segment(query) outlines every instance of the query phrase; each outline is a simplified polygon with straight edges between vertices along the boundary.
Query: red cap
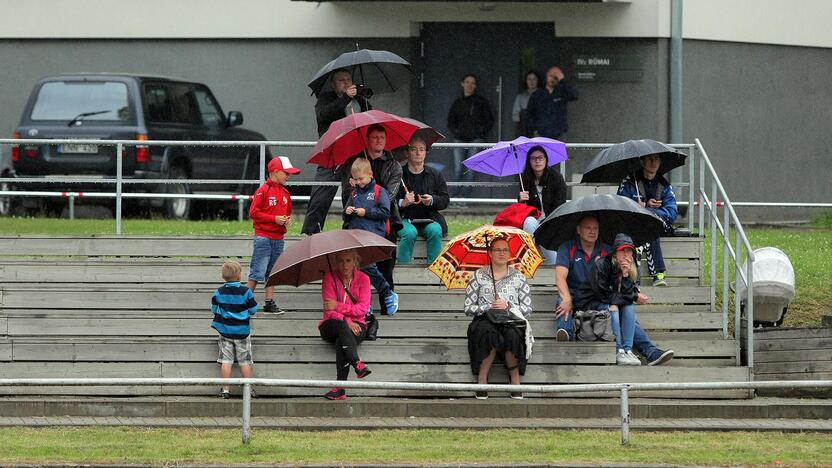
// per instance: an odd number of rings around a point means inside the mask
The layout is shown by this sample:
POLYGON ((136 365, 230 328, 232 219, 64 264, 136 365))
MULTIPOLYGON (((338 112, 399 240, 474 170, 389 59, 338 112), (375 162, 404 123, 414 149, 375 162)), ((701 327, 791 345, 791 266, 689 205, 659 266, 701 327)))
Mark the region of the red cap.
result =
POLYGON ((618 245, 615 249, 616 252, 619 251, 623 250, 627 248, 635 250, 633 249, 635 249, 633 245, 631 244, 626 243, 624 244, 618 245))
POLYGON ((275 156, 268 164, 268 172, 270 173, 282 170, 288 174, 299 174, 301 171, 298 169, 293 167, 288 157, 282 156, 275 156))

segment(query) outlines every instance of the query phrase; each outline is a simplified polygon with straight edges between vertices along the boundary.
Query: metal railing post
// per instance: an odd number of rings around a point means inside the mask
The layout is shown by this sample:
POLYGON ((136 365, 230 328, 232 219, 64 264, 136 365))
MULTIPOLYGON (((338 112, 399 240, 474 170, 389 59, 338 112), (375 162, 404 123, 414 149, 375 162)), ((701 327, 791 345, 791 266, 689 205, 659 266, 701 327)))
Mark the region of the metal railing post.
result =
POLYGON ((754 315, 753 284, 754 279, 753 274, 753 259, 751 258, 752 252, 747 252, 747 266, 746 271, 747 287, 746 292, 747 296, 746 301, 747 338, 747 365, 750 369, 754 367, 754 356, 753 321, 754 315))
POLYGON ((250 444, 251 434, 251 384, 246 383, 243 385, 242 424, 242 444, 250 444))
POLYGON ((621 421, 621 441, 622 445, 629 445, 629 431, 630 417, 629 410, 628 391, 628 387, 625 386, 620 389, 621 421))
POLYGON ((695 147, 689 148, 688 167, 689 167, 688 176, 688 228, 690 232, 693 232, 695 213, 695 147))
POLYGON ((259 148, 259 181, 261 185, 265 182, 265 174, 266 166, 265 168, 266 163, 265 158, 266 160, 266 148, 265 144, 261 144, 259 148))
POLYGON ((70 194, 68 198, 69 198, 68 203, 69 219, 74 220, 75 218, 75 196, 71 194, 70 194))
POLYGON ((699 219, 699 235, 703 237, 705 236, 704 225, 705 220, 704 217, 704 201, 701 193, 705 191, 705 166, 704 161, 700 162, 699 173, 700 171, 699 177, 700 181, 699 186, 699 192, 697 192, 700 196, 698 213, 699 219))
POLYGON ((728 262, 729 254, 730 232, 730 224, 729 211, 727 207, 723 207, 723 214, 724 218, 723 222, 724 230, 724 235, 722 241, 723 246, 722 293, 723 330, 723 338, 728 339, 728 322, 729 292, 729 266, 728 262))
POLYGON ((116 164, 117 168, 116 191, 116 235, 122 235, 122 202, 123 160, 123 146, 120 142, 117 146, 116 156, 117 160, 116 164))
POLYGON ((243 221, 244 219, 244 200, 243 198, 239 198, 237 199, 238 205, 238 221, 243 221))
POLYGON ((718 219, 717 196, 717 188, 715 183, 712 183, 711 198, 709 205, 710 214, 709 218, 711 242, 710 263, 710 274, 711 278, 710 291, 710 311, 715 312, 715 300, 717 280, 717 266, 716 268, 717 260, 717 223, 718 219))
POLYGON ((733 296, 734 294, 735 308, 735 326, 734 330, 736 354, 736 362, 737 366, 741 366, 741 344, 742 340, 741 335, 742 330, 741 321, 741 296, 738 294, 740 281, 742 282, 740 261, 741 263, 743 245, 739 235, 736 235, 736 246, 735 253, 736 257, 735 262, 735 286, 733 296))

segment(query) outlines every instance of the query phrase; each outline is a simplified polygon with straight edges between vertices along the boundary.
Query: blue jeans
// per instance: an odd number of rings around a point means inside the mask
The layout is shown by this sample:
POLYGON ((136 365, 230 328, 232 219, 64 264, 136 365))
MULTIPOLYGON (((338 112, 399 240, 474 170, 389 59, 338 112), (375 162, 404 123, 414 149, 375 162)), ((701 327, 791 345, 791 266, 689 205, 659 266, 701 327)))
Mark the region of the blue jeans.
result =
MULTIPOLYGON (((634 309, 634 328, 632 345, 633 349, 645 356, 649 356, 657 348, 640 325, 634 309)), ((563 316, 556 319, 555 331, 562 328, 569 334, 570 341, 575 341, 573 323, 571 315, 567 321, 563 316)), ((559 297, 556 302, 556 308, 562 302, 559 297)))
POLYGON ((615 336, 616 346, 616 350, 621 350, 628 351, 632 350, 634 333, 636 312, 634 304, 619 307, 618 311, 611 310, 609 305, 604 304, 598 308, 610 311, 613 331, 615 336))
MULTIPOLYGON (((547 264, 555 265, 557 257, 557 252, 555 251, 546 249, 538 245, 538 249, 545 260, 547 264)), ((525 219, 523 226, 523 230, 533 235, 540 223, 538 219, 530 216, 525 219)))
POLYGON ((371 264, 360 269, 361 271, 368 275, 372 285, 380 295, 382 298, 382 306, 383 304, 383 299, 390 295, 392 289, 381 272, 376 264, 371 264))
POLYGON ((257 282, 264 282, 270 274, 273 267, 279 257, 282 253, 284 248, 284 240, 274 240, 260 236, 255 236, 253 240, 253 251, 250 264, 249 280, 257 282))
MULTIPOLYGON (((462 163, 462 161, 472 156, 481 150, 478 148, 453 148, 454 167, 454 181, 459 182, 474 182, 474 172, 467 169, 462 163)), ((469 186, 465 187, 459 187, 456 192, 456 196, 461 197, 468 197, 471 193, 472 187, 469 186)), ((454 139, 454 143, 482 143, 485 139, 480 138, 469 141, 465 141, 454 139)))

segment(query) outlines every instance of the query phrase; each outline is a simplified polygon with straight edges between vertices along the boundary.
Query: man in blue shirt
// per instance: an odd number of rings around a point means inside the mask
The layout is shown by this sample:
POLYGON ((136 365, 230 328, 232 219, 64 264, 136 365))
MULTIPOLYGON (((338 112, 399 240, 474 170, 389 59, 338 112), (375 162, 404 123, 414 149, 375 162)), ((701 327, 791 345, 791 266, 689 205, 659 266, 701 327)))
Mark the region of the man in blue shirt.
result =
MULTIPOLYGON (((593 292, 589 283, 589 271, 595 258, 606 256, 612 249, 599 241, 599 222, 593 215, 586 215, 580 221, 577 228, 577 238, 562 243, 558 250, 555 272, 559 298, 556 304, 556 337, 558 341, 567 341, 574 340, 572 314, 574 310, 582 310, 593 297, 593 292)), ((662 364, 672 359, 674 352, 670 350, 661 350, 653 344, 636 319, 633 347, 647 358, 647 365, 653 366, 662 364)), ((637 304, 645 304, 649 298, 640 292, 637 304)))

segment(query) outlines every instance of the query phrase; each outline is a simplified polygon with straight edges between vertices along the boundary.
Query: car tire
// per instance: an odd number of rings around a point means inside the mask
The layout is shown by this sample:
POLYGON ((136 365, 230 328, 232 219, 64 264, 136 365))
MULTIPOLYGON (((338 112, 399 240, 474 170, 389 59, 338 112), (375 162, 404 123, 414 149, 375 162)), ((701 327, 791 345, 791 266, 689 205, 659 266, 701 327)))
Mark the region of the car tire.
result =
MULTIPOLYGON (((180 220, 188 220, 190 215, 192 200, 186 198, 184 199, 166 199, 164 206, 165 217, 169 219, 180 220)), ((167 193, 186 194, 190 194, 191 192, 189 185, 185 183, 178 183, 174 184, 167 184, 167 193)), ((188 175, 185 169, 180 166, 175 166, 170 169, 168 179, 187 179, 188 175)))

